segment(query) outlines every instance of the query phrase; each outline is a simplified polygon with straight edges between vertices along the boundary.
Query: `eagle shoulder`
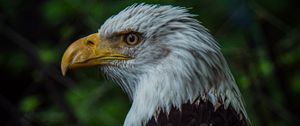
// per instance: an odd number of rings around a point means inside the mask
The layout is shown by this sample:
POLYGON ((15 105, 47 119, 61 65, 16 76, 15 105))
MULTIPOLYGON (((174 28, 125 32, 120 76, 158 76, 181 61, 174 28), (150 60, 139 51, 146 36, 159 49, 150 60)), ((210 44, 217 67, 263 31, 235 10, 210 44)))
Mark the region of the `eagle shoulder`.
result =
POLYGON ((207 101, 200 100, 200 102, 188 103, 182 104, 181 108, 180 109, 173 107, 172 108, 169 113, 168 113, 161 111, 155 116, 157 117, 152 117, 148 123, 147 122, 146 126, 247 126, 248 124, 244 116, 237 112, 235 110, 230 104, 227 109, 221 104, 216 110, 215 108, 211 102, 207 101))

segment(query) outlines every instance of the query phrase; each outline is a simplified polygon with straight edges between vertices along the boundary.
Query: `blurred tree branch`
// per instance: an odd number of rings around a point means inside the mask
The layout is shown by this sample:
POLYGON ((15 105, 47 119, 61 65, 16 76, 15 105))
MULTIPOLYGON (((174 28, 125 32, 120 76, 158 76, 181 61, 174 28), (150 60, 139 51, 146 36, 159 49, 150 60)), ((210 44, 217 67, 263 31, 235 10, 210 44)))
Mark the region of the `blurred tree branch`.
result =
MULTIPOLYGON (((258 24, 261 28, 262 33, 264 37, 263 39, 264 43, 263 43, 268 57, 272 63, 273 67, 273 75, 275 80, 279 87, 279 89, 282 93, 280 94, 283 95, 284 99, 283 98, 284 103, 282 103, 285 107, 286 111, 282 111, 277 108, 275 111, 282 112, 286 112, 284 113, 279 113, 278 116, 281 116, 286 115, 285 119, 289 120, 290 123, 294 125, 299 124, 298 116, 291 113, 296 111, 298 107, 294 103, 294 99, 293 98, 294 96, 290 89, 291 85, 291 81, 289 77, 289 71, 286 70, 286 66, 285 65, 281 63, 280 58, 284 52, 284 50, 287 51, 281 46, 284 38, 288 37, 288 32, 289 34, 292 30, 293 31, 292 27, 282 21, 278 18, 267 11, 262 7, 255 3, 254 6, 255 6, 254 10, 258 16, 258 24)), ((295 71, 295 64, 290 64, 288 65, 294 68, 295 71)), ((267 99, 266 99, 271 105, 272 106, 272 102, 267 99)), ((297 45, 295 41, 293 45, 293 47, 297 45)))
MULTIPOLYGON (((32 64, 36 70, 37 71, 41 72, 42 76, 44 76, 44 79, 47 80, 46 89, 48 89, 49 93, 50 96, 53 100, 65 114, 67 119, 68 119, 71 124, 81 125, 78 119, 75 114, 70 107, 65 101, 65 100, 61 94, 57 91, 55 84, 52 83, 52 81, 58 82, 58 83, 69 86, 73 85, 74 82, 72 80, 65 78, 63 78, 58 70, 53 66, 47 64, 41 61, 39 58, 38 52, 35 46, 27 39, 9 27, 4 25, 2 21, 0 19, 0 33, 2 34, 9 39, 26 53, 27 56, 32 60, 32 64)), ((16 118, 19 117, 14 113, 19 113, 14 111, 8 111, 16 118)), ((2 101, 3 105, 7 106, 3 99, 0 99, 2 101)))
POLYGON ((46 64, 40 60, 37 49, 36 48, 29 40, 25 38, 21 35, 9 27, 4 25, 2 21, 0 19, 0 33, 2 34, 8 38, 15 44, 25 52, 30 59, 32 59, 32 62, 31 62, 36 69, 36 70, 40 71, 45 75, 58 82, 68 87, 69 87, 75 84, 74 83, 71 79, 67 78, 61 76, 60 72, 54 67, 50 65, 46 64))
POLYGON ((10 117, 12 117, 10 122, 11 122, 20 126, 32 126, 32 125, 28 120, 27 118, 23 116, 21 112, 12 104, 1 95, 0 96, 0 108, 3 108, 3 110, 8 112, 10 117))

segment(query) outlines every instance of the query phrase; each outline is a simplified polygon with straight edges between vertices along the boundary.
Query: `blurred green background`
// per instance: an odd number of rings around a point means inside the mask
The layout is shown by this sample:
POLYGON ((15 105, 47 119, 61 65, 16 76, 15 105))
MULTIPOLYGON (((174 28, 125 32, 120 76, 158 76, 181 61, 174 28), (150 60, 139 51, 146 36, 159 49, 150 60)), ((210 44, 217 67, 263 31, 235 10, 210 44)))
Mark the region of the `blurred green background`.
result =
POLYGON ((147 3, 166 4, 188 7, 191 13, 199 15, 197 18, 210 30, 220 44, 223 52, 234 75, 246 102, 246 107, 253 126, 296 126, 300 124, 300 52, 300 9, 297 0, 247 0, 191 0, 187 1, 179 0, 146 0, 142 1, 136 0, 112 0, 108 1, 100 0, 49 0, 45 1, 39 0, 0 0, 0 64, 1 68, 0 101, 0 126, 7 126, 121 126, 130 107, 130 102, 127 97, 117 85, 104 78, 98 68, 94 68, 68 72, 68 77, 62 77, 59 66, 63 52, 70 43, 79 38, 95 32, 107 18, 129 5, 143 2, 147 3))

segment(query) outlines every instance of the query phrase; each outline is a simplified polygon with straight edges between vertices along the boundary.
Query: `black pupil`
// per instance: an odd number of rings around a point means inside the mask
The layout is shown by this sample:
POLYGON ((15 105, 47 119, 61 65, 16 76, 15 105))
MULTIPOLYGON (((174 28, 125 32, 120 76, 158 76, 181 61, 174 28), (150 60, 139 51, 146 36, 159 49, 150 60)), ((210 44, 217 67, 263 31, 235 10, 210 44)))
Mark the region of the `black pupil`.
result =
POLYGON ((135 36, 133 35, 129 35, 128 38, 128 42, 135 42, 135 36))

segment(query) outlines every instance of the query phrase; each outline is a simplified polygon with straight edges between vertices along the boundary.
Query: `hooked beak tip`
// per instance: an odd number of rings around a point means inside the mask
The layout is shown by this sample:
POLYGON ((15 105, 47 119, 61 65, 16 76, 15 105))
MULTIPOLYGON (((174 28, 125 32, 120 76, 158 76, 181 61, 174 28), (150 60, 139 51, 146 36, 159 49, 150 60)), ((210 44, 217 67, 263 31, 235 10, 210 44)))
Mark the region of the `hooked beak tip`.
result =
POLYGON ((63 76, 66 76, 66 74, 68 70, 68 66, 67 66, 63 64, 61 66, 61 72, 63 76))

